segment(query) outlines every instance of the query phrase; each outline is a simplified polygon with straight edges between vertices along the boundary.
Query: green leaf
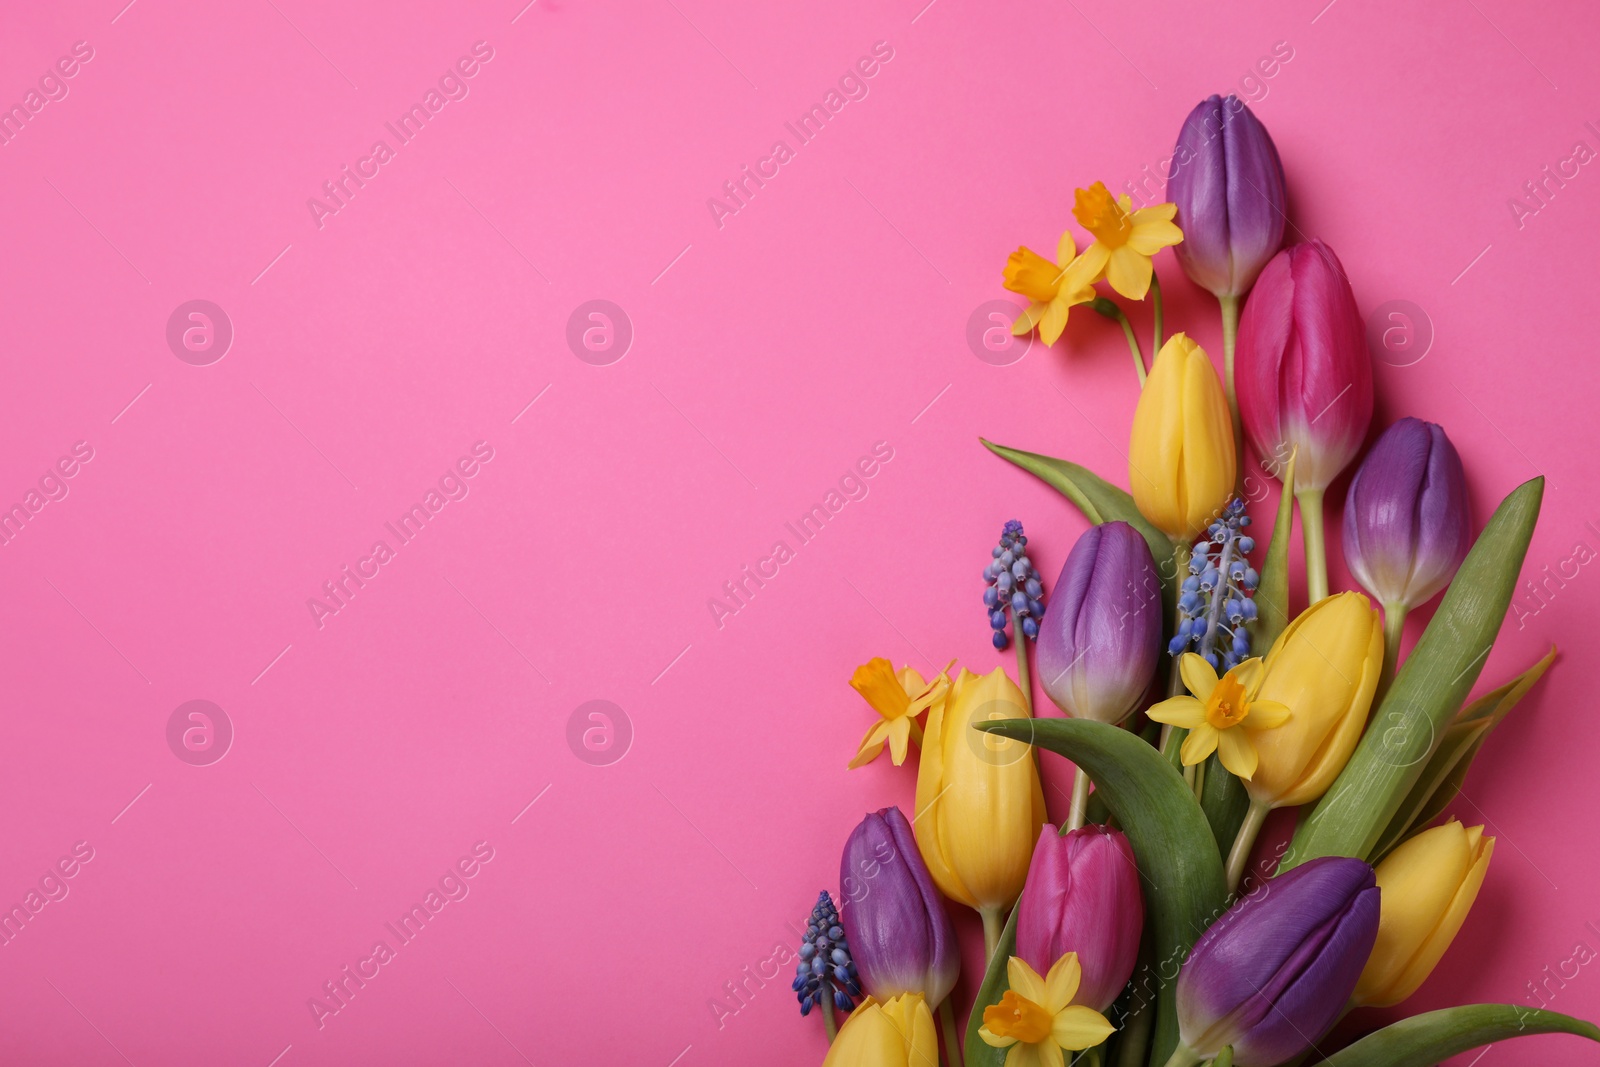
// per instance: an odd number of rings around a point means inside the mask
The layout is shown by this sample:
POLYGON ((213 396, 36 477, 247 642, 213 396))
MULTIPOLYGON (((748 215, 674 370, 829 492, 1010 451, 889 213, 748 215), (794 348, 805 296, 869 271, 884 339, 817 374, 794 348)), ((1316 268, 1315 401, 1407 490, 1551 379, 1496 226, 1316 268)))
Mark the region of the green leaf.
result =
POLYGON ((1369 857, 1428 764, 1429 758, 1473 686, 1503 623, 1538 515, 1543 486, 1542 476, 1522 484, 1502 501, 1464 561, 1432 620, 1393 682, 1346 767, 1308 817, 1302 821, 1278 869, 1280 874, 1310 859, 1325 856, 1369 857))
POLYGON ((1439 816, 1459 792, 1472 762, 1487 736, 1542 676, 1558 652, 1553 646, 1551 651, 1537 663, 1508 682, 1468 705, 1445 732, 1422 774, 1391 821, 1373 855, 1374 863, 1403 840, 1413 828, 1420 829, 1439 816))
POLYGON ((1569 1033, 1600 1042, 1600 1028, 1589 1022, 1558 1013, 1507 1004, 1472 1004, 1434 1011, 1403 1019, 1364 1037, 1327 1059, 1322 1067, 1430 1067, 1451 1056, 1481 1046, 1516 1037, 1544 1033, 1569 1033))
MULTIPOLYGON (((1052 718, 997 720, 974 723, 975 727, 1057 752, 1087 771, 1133 848, 1143 885, 1151 960, 1159 975, 1174 973, 1200 935, 1225 908, 1227 896, 1223 866, 1204 815, 1184 779, 1157 751, 1126 730, 1089 720, 1052 718)), ((1150 1063, 1157 1067, 1166 1063, 1178 1040, 1174 982, 1161 982, 1150 1063)))
POLYGON ((1013 906, 1010 916, 1002 932, 993 957, 990 961, 972 1007, 964 1045, 965 1064, 969 1067, 1003 1067, 1008 1050, 988 1045, 979 1035, 985 1008, 998 1002, 1009 989, 1007 965, 1009 959, 1015 952, 1018 906, 1013 906))
POLYGON ((1200 802, 1218 849, 1219 857, 1225 859, 1239 830, 1249 805, 1249 796, 1239 779, 1222 765, 1219 753, 1213 753, 1204 764, 1204 779, 1201 791, 1200 802))
POLYGON ((1259 614, 1254 630, 1253 646, 1263 657, 1290 622, 1288 566, 1289 545, 1292 538, 1296 451, 1291 454, 1283 473, 1282 492, 1270 542, 1260 572, 1260 583, 1254 598, 1259 614))

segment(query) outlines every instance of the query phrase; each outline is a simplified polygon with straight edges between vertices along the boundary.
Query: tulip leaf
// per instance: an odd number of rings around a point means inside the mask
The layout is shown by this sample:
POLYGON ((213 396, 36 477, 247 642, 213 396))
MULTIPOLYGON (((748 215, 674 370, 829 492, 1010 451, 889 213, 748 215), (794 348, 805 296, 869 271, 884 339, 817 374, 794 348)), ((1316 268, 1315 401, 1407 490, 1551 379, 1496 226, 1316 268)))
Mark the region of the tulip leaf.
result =
POLYGON ((1430 758, 1426 768, 1390 823, 1373 855, 1374 863, 1403 840, 1413 828, 1424 827, 1441 813, 1459 792, 1472 762, 1487 736, 1542 676, 1556 657, 1557 651, 1554 647, 1537 663, 1508 682, 1474 701, 1461 711, 1430 758))
POLYGON ((1301 822, 1278 868, 1279 874, 1318 856, 1370 857, 1387 827, 1425 770, 1430 757, 1476 681, 1505 617, 1538 515, 1543 487, 1543 477, 1525 482, 1503 500, 1464 560, 1435 614, 1377 709, 1365 734, 1342 772, 1309 816, 1301 822))
POLYGON ((1241 781, 1221 764, 1219 753, 1213 753, 1204 764, 1204 779, 1201 790, 1200 802, 1218 849, 1219 857, 1226 857, 1239 830, 1249 806, 1249 797, 1241 781))
POLYGON ((1323 1067, 1429 1067, 1461 1052, 1511 1038, 1543 1033, 1569 1033, 1600 1042, 1600 1028, 1589 1022, 1559 1013, 1509 1004, 1473 1004, 1432 1011, 1401 1020, 1360 1039, 1324 1061, 1323 1067))
POLYGON ((998 1002, 1009 989, 1007 961, 1015 952, 1017 923, 1019 908, 1013 905, 1010 916, 1002 932, 972 1006, 964 1044, 965 1064, 969 1067, 1003 1067, 1008 1050, 991 1046, 984 1042, 978 1032, 982 1026, 984 1009, 998 1002))
POLYGON ((1290 620, 1288 565, 1289 546, 1292 536, 1296 452, 1291 454, 1282 475, 1282 491, 1271 537, 1260 572, 1260 583, 1254 598, 1257 609, 1257 620, 1253 628, 1253 647, 1257 655, 1265 655, 1290 620))
MULTIPOLYGON (((1170 979, 1201 934, 1226 907, 1227 893, 1222 862, 1203 812, 1182 776, 1159 752, 1128 731, 1090 720, 1052 718, 996 720, 974 723, 974 727, 1036 745, 1065 756, 1088 773, 1133 848, 1144 892, 1149 948, 1157 973, 1170 979)), ((1166 1063, 1178 1041, 1175 982, 1161 981, 1150 1063, 1157 1067, 1166 1063)))

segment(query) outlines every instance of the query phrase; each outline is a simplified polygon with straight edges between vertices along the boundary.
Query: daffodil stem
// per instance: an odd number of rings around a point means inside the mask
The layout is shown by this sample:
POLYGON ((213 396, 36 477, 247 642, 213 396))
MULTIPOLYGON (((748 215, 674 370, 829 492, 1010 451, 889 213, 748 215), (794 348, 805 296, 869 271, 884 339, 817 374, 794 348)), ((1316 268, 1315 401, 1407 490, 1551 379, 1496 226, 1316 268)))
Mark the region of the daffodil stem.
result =
POLYGON ((1328 596, 1326 553, 1324 536, 1323 489, 1308 489, 1294 493, 1300 510, 1304 542, 1308 605, 1313 605, 1328 596))
POLYGON ((1003 930, 1003 924, 1000 908, 979 908, 983 926, 986 965, 993 958, 1003 930))
POLYGON ((946 1067, 962 1067, 961 1045, 958 1038, 951 996, 947 996, 939 1006, 938 1012, 943 1032, 945 1051, 945 1059, 946 1067))
POLYGON ((1235 385, 1235 357, 1239 316, 1239 299, 1236 295, 1219 296, 1222 325, 1225 368, 1224 380, 1226 396, 1230 411, 1235 447, 1236 461, 1241 483, 1245 464, 1242 428, 1235 385))
POLYGON ((1396 673, 1404 625, 1408 609, 1403 602, 1383 604, 1385 651, 1383 669, 1377 689, 1376 699, 1386 692, 1396 673))
POLYGON ((1150 288, 1152 300, 1153 324, 1152 350, 1159 353, 1163 343, 1163 307, 1162 292, 1157 273, 1152 269, 1150 288))
POLYGON ((1256 839, 1271 808, 1268 804, 1252 799, 1249 807, 1237 833, 1229 854, 1226 867, 1227 887, 1230 894, 1236 891, 1242 879, 1256 839))
POLYGON ((1144 386, 1147 376, 1144 359, 1132 325, 1120 306, 1110 299, 1098 296, 1091 305, 1095 311, 1105 317, 1114 319, 1121 325, 1133 357, 1140 386, 1144 386))
POLYGON ((1090 789, 1090 779, 1088 773, 1079 765, 1075 770, 1075 779, 1069 815, 1061 831, 1062 835, 1082 827, 1085 822, 1090 789))

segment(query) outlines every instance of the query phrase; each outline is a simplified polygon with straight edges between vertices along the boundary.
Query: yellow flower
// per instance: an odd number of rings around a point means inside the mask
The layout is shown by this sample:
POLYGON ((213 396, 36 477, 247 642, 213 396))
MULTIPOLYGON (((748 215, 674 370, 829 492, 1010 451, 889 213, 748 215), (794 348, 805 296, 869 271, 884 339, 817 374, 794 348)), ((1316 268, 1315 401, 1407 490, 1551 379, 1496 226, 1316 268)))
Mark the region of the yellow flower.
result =
POLYGON ((1171 203, 1158 204, 1132 211, 1130 196, 1113 198, 1102 182, 1096 182, 1088 189, 1076 189, 1073 215, 1097 240, 1083 253, 1084 268, 1094 281, 1104 276, 1115 291, 1129 299, 1142 300, 1148 291, 1153 271, 1151 257, 1161 249, 1183 241, 1183 233, 1172 221, 1178 207, 1171 203))
POLYGON ((1129 451, 1130 486, 1137 508, 1148 521, 1176 540, 1191 541, 1219 513, 1234 491, 1236 460, 1231 417, 1220 380, 1205 351, 1181 332, 1169 338, 1158 354, 1135 407, 1129 451))
POLYGON ((1071 306, 1091 302, 1096 295, 1092 287, 1098 268, 1089 268, 1076 254, 1075 243, 1070 233, 1063 232, 1058 244, 1057 262, 1053 264, 1042 256, 1025 247, 1020 247, 1008 259, 1004 272, 1004 284, 1007 289, 1029 297, 1033 302, 1013 324, 1012 333, 1019 336, 1028 333, 1037 325, 1042 339, 1047 345, 1055 342, 1064 330, 1071 306))
POLYGON ((1248 782, 1258 769, 1256 738, 1290 720, 1290 710, 1281 703, 1257 698, 1264 672, 1261 658, 1245 659, 1219 679, 1210 664, 1198 654, 1185 653, 1178 662, 1182 680, 1193 696, 1176 696, 1163 701, 1148 710, 1149 719, 1189 729, 1180 751, 1184 766, 1200 763, 1218 750, 1224 768, 1248 782))
POLYGON ((1430 974, 1458 932, 1481 887, 1496 839, 1482 836, 1483 826, 1464 828, 1454 819, 1406 840, 1375 868, 1380 891, 1380 923, 1375 945, 1356 987, 1353 1002, 1365 1006, 1390 1006, 1408 998, 1430 974))
POLYGON ((1366 597, 1356 592, 1344 592, 1318 601, 1294 620, 1277 639, 1265 658, 1265 674, 1257 697, 1286 705, 1293 714, 1288 724, 1257 739, 1260 767, 1247 786, 1253 801, 1271 807, 1303 805, 1323 795, 1343 768, 1362 735, 1384 659, 1384 639, 1379 616, 1366 597))
POLYGON ((1021 892, 1038 835, 1046 817, 1043 793, 1030 745, 971 729, 974 722, 992 719, 1026 718, 1029 714, 1019 688, 998 668, 980 677, 963 669, 952 684, 945 702, 930 709, 917 780, 914 830, 919 849, 937 886, 948 898, 994 916, 1008 908, 1021 892))
POLYGON ((840 1029, 823 1062, 823 1067, 938 1067, 938 1049, 933 1017, 921 994, 907 993, 880 1003, 871 996, 865 997, 840 1029))
POLYGON ((903 668, 897 675, 887 659, 875 658, 855 669, 849 683, 882 718, 868 730, 849 766, 852 770, 878 758, 887 742, 894 765, 903 765, 909 740, 923 745, 923 733, 915 718, 936 703, 942 702, 950 685, 947 673, 941 673, 930 683, 924 681, 919 672, 909 667, 903 668))
POLYGON ((1086 1006, 1071 1004, 1080 984, 1081 970, 1076 952, 1066 952, 1051 968, 1047 977, 1042 978, 1023 960, 1014 956, 1008 959, 1007 972, 1010 988, 998 1003, 985 1008, 979 1035, 990 1047, 1008 1048, 1004 1067, 1064 1067, 1063 1051, 1078 1051, 1098 1046, 1116 1029, 1100 1012, 1086 1006))

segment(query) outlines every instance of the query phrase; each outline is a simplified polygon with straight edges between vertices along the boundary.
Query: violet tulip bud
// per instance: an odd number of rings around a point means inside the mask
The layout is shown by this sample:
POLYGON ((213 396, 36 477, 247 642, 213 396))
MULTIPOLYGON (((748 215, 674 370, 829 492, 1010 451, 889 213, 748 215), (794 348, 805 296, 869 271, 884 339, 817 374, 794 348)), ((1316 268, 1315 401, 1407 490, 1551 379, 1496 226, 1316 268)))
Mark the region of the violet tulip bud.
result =
POLYGON ((842 923, 862 986, 875 998, 882 1002, 906 993, 918 993, 934 1008, 951 992, 959 973, 960 957, 953 926, 919 851, 912 827, 897 806, 866 815, 847 840, 841 860, 842 923))
POLYGON ((1077 952, 1082 978, 1074 1002, 1104 1013, 1128 983, 1137 959, 1144 912, 1137 868, 1130 843, 1123 834, 1094 823, 1061 836, 1053 825, 1046 824, 1041 831, 1019 905, 1015 954, 1043 975, 1067 952, 1077 952))
POLYGON ((1161 586, 1151 553, 1143 537, 1128 523, 1117 521, 1093 526, 1080 537, 1065 562, 1044 615, 1037 643, 1037 669, 1046 692, 1065 715, 1116 724, 1133 711, 1153 676, 1162 646, 1161 586))
POLYGON ((1267 263, 1243 312, 1238 334, 1236 387, 1240 418, 1250 442, 1269 470, 1276 474, 1295 452, 1295 493, 1321 492, 1357 454, 1369 429, 1373 407, 1373 376, 1362 319, 1345 272, 1333 251, 1319 239, 1285 248, 1267 263))
POLYGON ((1372 867, 1359 859, 1323 856, 1276 877, 1228 910, 1194 945, 1177 979, 1176 998, 1182 1044, 1193 1064, 1213 1057, 1230 1044, 1237 1067, 1275 1067, 1299 1056, 1324 1035, 1342 1015, 1376 941, 1380 894, 1372 867))
POLYGON ((1346 563, 1359 582, 1389 611, 1413 609, 1430 599, 1450 582, 1472 543, 1465 476, 1460 457, 1441 426, 1407 416, 1386 430, 1372 447, 1350 483, 1344 516, 1343 541, 1346 563))
POLYGON ((1175 147, 1168 196, 1177 207, 1176 221, 1185 237, 1173 250, 1189 279, 1219 298, 1239 296, 1248 292, 1265 265, 1281 246, 1285 227, 1286 190, 1282 165, 1270 135, 1248 106, 1231 94, 1224 98, 1214 94, 1195 107, 1184 122, 1175 147))

